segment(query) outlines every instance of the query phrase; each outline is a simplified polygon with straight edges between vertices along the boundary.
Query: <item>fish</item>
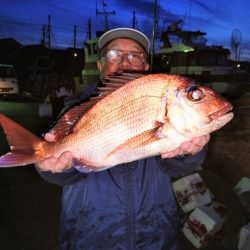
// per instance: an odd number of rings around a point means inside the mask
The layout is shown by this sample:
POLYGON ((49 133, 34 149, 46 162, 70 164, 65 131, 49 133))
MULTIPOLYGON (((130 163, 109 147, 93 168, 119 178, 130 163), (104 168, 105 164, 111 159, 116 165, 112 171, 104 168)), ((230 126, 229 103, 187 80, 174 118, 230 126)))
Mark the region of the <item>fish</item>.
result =
POLYGON ((0 167, 9 167, 33 164, 52 156, 59 157, 64 151, 72 151, 74 165, 80 167, 88 172, 100 171, 125 163, 169 152, 179 147, 182 142, 189 141, 198 136, 206 135, 223 127, 233 118, 232 105, 228 100, 210 88, 202 85, 189 78, 177 75, 163 74, 149 74, 145 75, 125 73, 117 76, 110 77, 103 87, 99 87, 99 94, 88 101, 69 109, 58 121, 52 130, 56 138, 55 142, 47 142, 42 138, 30 132, 4 115, 0 113, 0 123, 7 138, 11 151, 0 157, 0 167))

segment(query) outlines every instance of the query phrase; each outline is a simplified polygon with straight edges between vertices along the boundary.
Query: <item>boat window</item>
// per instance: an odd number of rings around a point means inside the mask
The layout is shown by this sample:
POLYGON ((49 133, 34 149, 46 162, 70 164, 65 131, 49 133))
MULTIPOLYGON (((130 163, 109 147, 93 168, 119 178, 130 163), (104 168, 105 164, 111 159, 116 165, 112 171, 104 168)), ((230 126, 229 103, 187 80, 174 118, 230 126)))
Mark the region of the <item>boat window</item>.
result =
POLYGON ((87 51, 87 55, 89 56, 96 55, 98 50, 97 47, 97 43, 85 43, 85 48, 87 51))
POLYGON ((187 63, 187 54, 189 53, 184 53, 180 52, 182 53, 177 53, 173 54, 172 62, 172 66, 185 66, 187 63))
POLYGON ((97 54, 98 48, 97 49, 97 44, 95 42, 93 45, 93 54, 97 54))
POLYGON ((203 50, 198 52, 197 53, 197 64, 203 66, 226 66, 227 64, 227 56, 226 54, 216 50, 215 51, 211 50, 203 50))
POLYGON ((86 43, 85 45, 87 50, 87 54, 90 55, 92 54, 91 49, 91 48, 90 44, 86 43))

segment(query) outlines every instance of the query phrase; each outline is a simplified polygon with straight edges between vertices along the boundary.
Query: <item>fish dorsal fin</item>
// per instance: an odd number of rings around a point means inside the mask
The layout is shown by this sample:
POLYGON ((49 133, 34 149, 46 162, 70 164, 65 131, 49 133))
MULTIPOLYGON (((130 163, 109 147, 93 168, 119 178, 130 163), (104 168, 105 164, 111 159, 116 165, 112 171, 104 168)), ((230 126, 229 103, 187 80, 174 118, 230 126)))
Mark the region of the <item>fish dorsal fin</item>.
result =
POLYGON ((89 101, 83 103, 68 110, 58 121, 55 126, 51 131, 55 134, 55 139, 58 140, 62 138, 67 134, 71 133, 71 132, 77 124, 79 120, 83 115, 85 113, 92 108, 95 104, 108 95, 121 87, 126 83, 130 81, 138 78, 144 75, 139 73, 134 73, 124 72, 124 73, 113 75, 109 77, 103 82, 103 86, 97 88, 97 91, 94 96, 91 97, 89 101))
POLYGON ((143 76, 144 74, 145 76, 145 71, 144 73, 140 72, 123 72, 121 73, 112 75, 107 78, 107 82, 104 83, 106 84, 111 83, 119 85, 120 84, 124 85, 126 83, 130 81, 134 80, 143 76))
POLYGON ((91 100, 87 102, 85 102, 83 103, 70 109, 59 119, 54 127, 51 131, 55 136, 55 140, 58 140, 62 138, 66 135, 70 133, 77 122, 81 116, 91 108, 99 100, 91 100))
POLYGON ((100 95, 97 98, 101 96, 102 98, 106 96, 116 90, 123 86, 128 82, 136 79, 141 77, 146 74, 144 73, 145 74, 134 72, 121 72, 123 73, 115 74, 109 76, 103 81, 104 87, 99 87, 98 90, 100 95))

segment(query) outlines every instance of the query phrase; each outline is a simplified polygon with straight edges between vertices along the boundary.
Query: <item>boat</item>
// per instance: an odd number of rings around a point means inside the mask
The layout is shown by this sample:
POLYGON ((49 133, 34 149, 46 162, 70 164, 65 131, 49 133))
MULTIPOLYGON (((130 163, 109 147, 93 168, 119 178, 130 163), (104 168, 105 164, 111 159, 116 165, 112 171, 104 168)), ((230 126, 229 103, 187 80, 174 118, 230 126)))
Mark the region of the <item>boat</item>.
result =
POLYGON ((97 64, 96 63, 98 59, 98 44, 97 46, 98 39, 98 35, 97 37, 92 39, 88 40, 85 41, 83 46, 84 52, 84 67, 81 74, 82 74, 82 81, 83 85, 86 85, 91 84, 95 82, 99 79, 99 72, 97 68, 97 64))
POLYGON ((81 73, 81 81, 79 81, 79 83, 75 88, 76 92, 78 92, 87 85, 95 83, 100 80, 100 73, 97 67, 98 53, 98 41, 99 37, 107 31, 109 30, 108 25, 108 19, 109 15, 115 15, 115 11, 106 11, 107 4, 103 2, 102 1, 103 12, 98 10, 97 4, 97 0, 96 2, 96 16, 100 15, 104 16, 105 22, 105 26, 103 30, 98 30, 97 29, 95 38, 91 38, 91 21, 89 18, 88 23, 88 30, 87 35, 88 39, 83 43, 84 57, 84 66, 81 73))
POLYGON ((92 84, 97 82, 100 78, 100 73, 97 67, 98 53, 98 40, 100 36, 104 33, 105 33, 105 30, 101 31, 97 31, 96 34, 95 38, 91 38, 87 40, 83 43, 84 57, 84 66, 81 72, 81 82, 75 88, 76 92, 80 91, 80 89, 86 85, 92 84))
MULTIPOLYGON (((160 40, 161 40, 161 47, 154 53, 153 62, 151 69, 151 73, 162 73, 175 74, 189 77, 213 89, 217 92, 229 98, 236 98, 242 95, 246 89, 250 92, 250 74, 236 65, 230 58, 230 50, 222 46, 208 45, 206 44, 207 40, 205 37, 206 33, 199 31, 185 31, 178 27, 181 22, 182 24, 182 19, 168 26, 166 31, 162 32, 160 40)), ((82 79, 81 84, 82 86, 94 83, 99 80, 99 72, 97 68, 96 61, 98 60, 97 47, 98 38, 105 32, 98 31, 95 38, 84 41, 84 56, 85 64, 82 73, 82 79)))
POLYGON ((186 76, 196 80, 212 88, 216 91, 228 97, 234 97, 240 93, 238 93, 242 85, 250 85, 250 75, 246 73, 246 71, 237 67, 235 63, 230 60, 230 50, 222 46, 206 45, 207 40, 205 37, 206 33, 199 31, 184 31, 178 26, 182 23, 182 19, 168 26, 166 31, 162 32, 160 40, 161 40, 161 47, 155 52, 153 61, 152 72, 157 73, 161 72, 186 76))

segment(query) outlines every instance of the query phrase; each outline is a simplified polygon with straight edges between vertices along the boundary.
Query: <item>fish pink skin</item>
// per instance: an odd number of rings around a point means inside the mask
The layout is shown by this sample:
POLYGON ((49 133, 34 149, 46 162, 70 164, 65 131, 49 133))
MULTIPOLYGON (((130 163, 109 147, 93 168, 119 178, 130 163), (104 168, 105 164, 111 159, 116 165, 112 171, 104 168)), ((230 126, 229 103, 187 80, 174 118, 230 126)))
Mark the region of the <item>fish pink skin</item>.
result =
POLYGON ((9 167, 34 163, 52 156, 57 156, 66 151, 71 151, 74 156, 74 160, 79 166, 83 166, 89 171, 98 171, 112 167, 116 165, 168 152, 178 148, 182 142, 191 140, 192 138, 210 133, 221 128, 233 118, 232 106, 228 101, 208 88, 196 85, 189 79, 174 75, 160 74, 151 74, 130 80, 126 83, 116 83, 118 78, 114 80, 101 90, 101 97, 94 98, 88 103, 84 103, 71 109, 59 120, 54 129, 57 141, 52 143, 47 142, 26 130, 0 113, 0 123, 3 128, 12 151, 0 157, 0 167, 9 167))

